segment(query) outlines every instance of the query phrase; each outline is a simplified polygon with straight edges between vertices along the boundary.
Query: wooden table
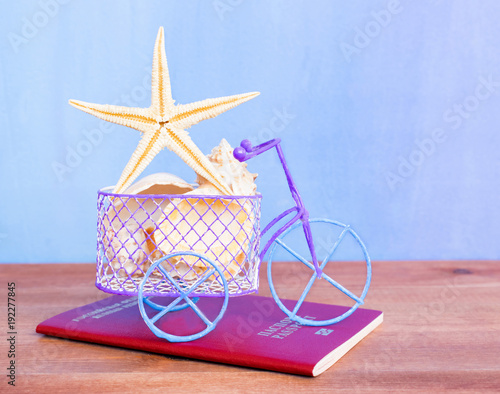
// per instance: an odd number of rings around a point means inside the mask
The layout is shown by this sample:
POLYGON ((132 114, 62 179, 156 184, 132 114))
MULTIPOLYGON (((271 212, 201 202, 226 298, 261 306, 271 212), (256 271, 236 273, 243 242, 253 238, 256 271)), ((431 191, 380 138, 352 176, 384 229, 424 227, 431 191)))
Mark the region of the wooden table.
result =
MULTIPOLYGON (((419 262, 373 262, 374 275, 366 304, 367 308, 384 310, 385 322, 320 377, 311 378, 172 357, 48 337, 35 333, 37 323, 59 313, 109 296, 94 287, 95 264, 28 264, 0 265, 4 299, 7 300, 7 282, 16 282, 17 328, 18 332, 16 352, 17 377, 15 390, 8 386, 5 372, 8 365, 6 340, 2 337, 0 356, 2 372, 0 392, 66 393, 83 391, 92 392, 262 392, 397 391, 405 390, 421 392, 449 389, 472 392, 500 390, 500 261, 463 261, 419 262)), ((348 263, 342 263, 338 269, 346 286, 351 282, 348 263)), ((270 295, 264 270, 261 270, 260 295, 270 295)), ((1 335, 6 336, 7 307, 3 301, 1 335)), ((284 278, 290 278, 292 264, 277 265, 284 278)), ((312 301, 328 302, 320 292, 315 292, 312 301)), ((284 282, 282 291, 294 287, 284 282)))

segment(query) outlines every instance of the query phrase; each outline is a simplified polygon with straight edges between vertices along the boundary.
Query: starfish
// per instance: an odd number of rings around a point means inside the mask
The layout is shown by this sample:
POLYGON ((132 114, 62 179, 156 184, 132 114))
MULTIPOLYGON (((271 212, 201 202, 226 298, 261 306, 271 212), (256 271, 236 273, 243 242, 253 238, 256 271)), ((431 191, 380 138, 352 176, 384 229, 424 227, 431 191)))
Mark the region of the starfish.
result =
POLYGON ((151 104, 150 108, 127 107, 112 105, 93 104, 76 100, 69 100, 70 105, 104 120, 135 129, 143 133, 138 145, 133 153, 114 188, 113 193, 120 193, 126 189, 149 164, 158 153, 165 147, 174 152, 190 166, 196 173, 210 182, 222 193, 228 195, 232 194, 231 190, 218 173, 212 164, 191 139, 186 129, 206 119, 212 118, 249 100, 261 93, 255 92, 204 100, 182 105, 175 105, 172 97, 170 81, 164 45, 164 27, 160 27, 156 40, 153 59, 151 104))

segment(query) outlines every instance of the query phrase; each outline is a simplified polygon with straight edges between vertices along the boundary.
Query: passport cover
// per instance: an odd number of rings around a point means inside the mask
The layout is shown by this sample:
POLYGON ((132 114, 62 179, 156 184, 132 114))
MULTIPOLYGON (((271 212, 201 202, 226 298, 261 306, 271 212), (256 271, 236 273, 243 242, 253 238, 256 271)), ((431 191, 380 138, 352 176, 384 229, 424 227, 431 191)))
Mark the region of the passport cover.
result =
MULTIPOLYGON (((336 362, 383 321, 383 312, 359 308, 349 317, 336 324, 322 327, 302 326, 290 320, 279 308, 272 298, 249 295, 230 298, 226 312, 213 331, 201 338, 190 342, 171 343, 154 335, 143 320, 137 305, 137 297, 115 295, 97 302, 62 313, 39 324, 36 329, 36 333, 75 340, 222 363, 316 377, 336 362)), ((190 307, 180 311, 168 313, 156 323, 163 331, 176 335, 187 335, 202 331, 206 326, 190 307)), ((322 320, 337 316, 350 308, 340 306, 304 302, 300 309, 300 316, 322 320)), ((214 320, 221 308, 222 299, 201 297, 197 304, 210 320, 214 320)), ((154 302, 168 304, 174 298, 166 297, 155 297, 154 302)), ((292 309, 297 301, 282 300, 287 308, 292 309)), ((157 313, 146 306, 150 317, 157 313)))

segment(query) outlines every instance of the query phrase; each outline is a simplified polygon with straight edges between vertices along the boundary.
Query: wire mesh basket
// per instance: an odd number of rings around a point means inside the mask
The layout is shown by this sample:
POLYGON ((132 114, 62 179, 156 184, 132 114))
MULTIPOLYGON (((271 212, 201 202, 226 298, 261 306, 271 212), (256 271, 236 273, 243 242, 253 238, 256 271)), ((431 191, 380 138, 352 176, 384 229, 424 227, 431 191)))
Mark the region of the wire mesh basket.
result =
MULTIPOLYGON (((261 196, 147 195, 112 194, 110 187, 98 191, 97 250, 97 263, 96 286, 105 292, 127 295, 137 295, 140 284, 145 280, 143 291, 145 296, 179 296, 179 288, 191 288, 202 279, 209 268, 205 260, 195 256, 192 252, 202 255, 216 264, 227 281, 229 295, 240 295, 257 292, 258 281, 260 230, 260 212, 261 196), (157 269, 145 279, 149 266, 161 259, 161 269, 157 269)), ((195 288, 192 294, 208 296, 224 296, 224 288, 220 275, 216 273, 195 288)))

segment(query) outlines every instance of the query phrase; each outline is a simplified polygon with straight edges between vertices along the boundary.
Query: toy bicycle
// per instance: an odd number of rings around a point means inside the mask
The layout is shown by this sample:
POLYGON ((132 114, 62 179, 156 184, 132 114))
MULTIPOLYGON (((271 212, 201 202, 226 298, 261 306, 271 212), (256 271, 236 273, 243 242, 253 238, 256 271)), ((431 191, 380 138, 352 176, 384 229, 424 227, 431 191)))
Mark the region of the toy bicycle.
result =
MULTIPOLYGON (((350 226, 328 219, 310 219, 287 165, 280 144, 280 139, 274 139, 253 147, 249 140, 243 140, 233 153, 235 159, 243 162, 271 149, 276 148, 295 206, 282 212, 260 231, 260 196, 146 195, 133 195, 113 194, 103 189, 98 193, 98 250, 96 286, 104 291, 118 294, 137 295, 140 312, 145 322, 154 334, 171 342, 185 342, 200 338, 213 330, 223 316, 228 304, 229 297, 253 293, 258 291, 258 268, 265 255, 269 251, 267 271, 271 293, 278 306, 291 320, 303 325, 322 326, 334 324, 348 317, 363 303, 371 282, 371 263, 366 247, 350 226), (355 242, 356 247, 361 250, 366 268, 366 278, 362 292, 359 296, 347 289, 323 271, 342 242, 349 234, 355 242), (311 271, 311 276, 293 309, 285 306, 276 291, 272 268, 276 253, 281 248, 287 252, 311 271), (324 280, 353 300, 355 304, 342 314, 323 320, 314 320, 299 315, 301 306, 315 281, 324 280), (176 335, 167 332, 166 324, 158 324, 164 316, 189 307, 204 323, 206 327, 198 332, 187 335, 176 335), (311 227, 319 224, 336 228, 340 233, 327 250, 326 255, 319 261, 311 227), (164 229, 165 224, 171 226, 173 232, 188 228, 167 247, 170 252, 154 260, 155 251, 147 250, 156 234, 164 229), (214 318, 208 318, 198 305, 199 297, 223 297, 219 314, 214 318), (286 241, 294 234, 305 237, 310 259, 304 257, 286 241), (181 218, 173 221, 172 207, 178 207, 183 200, 189 212, 174 212, 181 218), (116 242, 113 248, 114 237, 122 231, 130 235, 126 242, 116 242), (201 220, 212 223, 205 234, 200 234, 198 227, 201 220), (186 248, 186 240, 195 234, 195 246, 202 246, 203 251, 198 247, 186 248), (166 305, 152 299, 163 296, 176 297, 166 305), (294 216, 271 234, 270 230, 289 215, 294 216), (264 234, 272 235, 259 253, 260 240, 264 234), (128 264, 131 258, 138 255, 143 256, 144 263, 128 264), (110 235, 106 227, 117 224, 122 227, 110 235), (229 241, 221 244, 221 237, 229 237, 229 241), (123 250, 127 251, 125 261, 120 254, 123 250), (125 219, 121 218, 123 210, 127 214, 125 219), (219 234, 212 233, 220 226, 219 234), (134 219, 134 225, 127 224, 134 219)), ((161 239, 166 242, 168 235, 161 233, 161 239)))

